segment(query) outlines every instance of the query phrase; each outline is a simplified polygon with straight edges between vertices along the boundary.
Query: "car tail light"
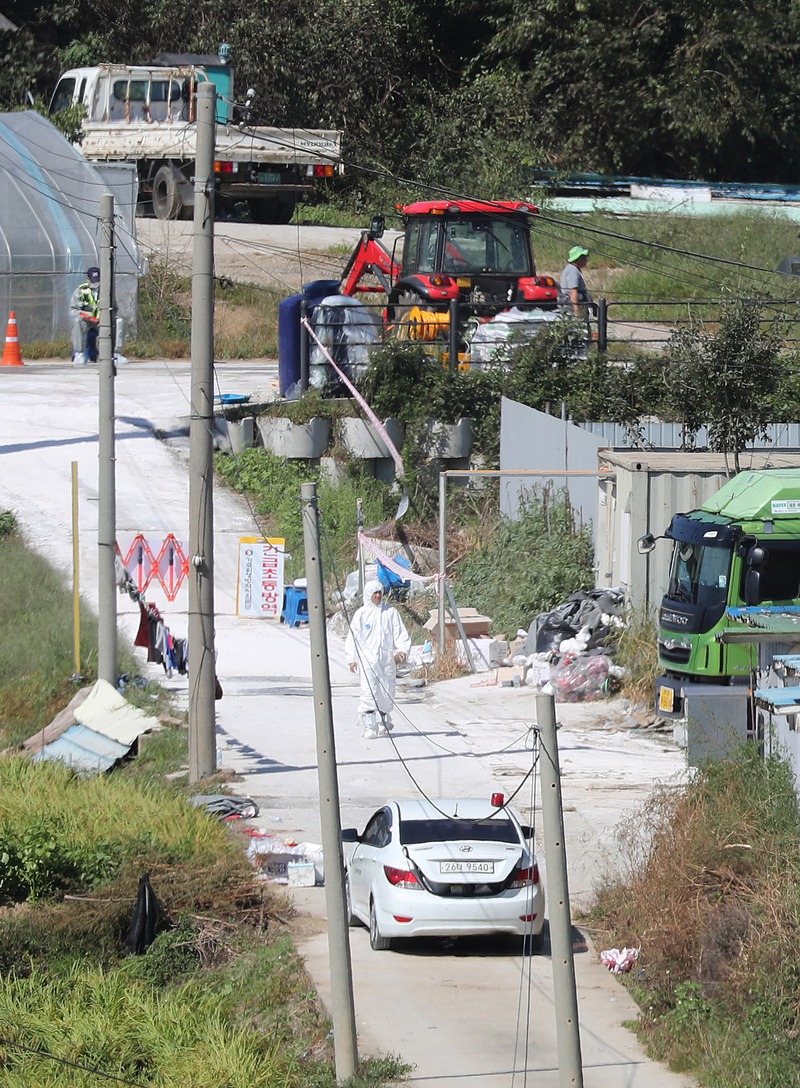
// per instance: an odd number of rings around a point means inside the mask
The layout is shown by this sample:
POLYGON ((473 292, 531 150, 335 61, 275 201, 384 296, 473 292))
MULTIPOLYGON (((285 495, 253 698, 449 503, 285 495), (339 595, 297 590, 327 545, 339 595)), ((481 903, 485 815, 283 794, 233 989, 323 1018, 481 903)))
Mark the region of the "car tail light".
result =
POLYGON ((330 177, 334 176, 334 166, 331 164, 315 164, 313 167, 313 176, 318 178, 323 177, 330 177))
POLYGON ((234 172, 234 163, 231 161, 218 161, 220 160, 214 162, 214 169, 217 174, 229 174, 234 172))
POLYGON ((394 915, 393 917, 396 922, 401 923, 409 923, 413 921, 413 917, 401 916, 394 915))
POLYGON ((520 916, 520 920, 524 922, 531 922, 535 921, 538 916, 535 912, 534 914, 529 914, 520 916))
POLYGON ((536 276, 535 281, 536 285, 542 287, 551 287, 551 288, 556 286, 555 281, 552 277, 548 276, 536 276))
POLYGON ((512 875, 512 880, 508 887, 511 889, 520 888, 538 884, 540 879, 539 875, 538 864, 534 863, 533 867, 523 868, 517 867, 512 875))
POLYGON ((384 872, 389 883, 396 887, 422 889, 414 872, 409 870, 403 870, 388 866, 384 866, 384 872))

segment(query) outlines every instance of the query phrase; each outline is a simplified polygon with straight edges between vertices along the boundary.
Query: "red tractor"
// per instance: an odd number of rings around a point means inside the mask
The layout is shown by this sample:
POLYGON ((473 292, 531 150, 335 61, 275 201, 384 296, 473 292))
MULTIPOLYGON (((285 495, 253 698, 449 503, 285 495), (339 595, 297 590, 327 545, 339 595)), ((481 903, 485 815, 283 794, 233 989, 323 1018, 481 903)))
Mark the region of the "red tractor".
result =
POLYGON ((417 320, 417 339, 437 339, 448 335, 453 304, 457 304, 458 326, 462 330, 469 317, 488 318, 514 305, 552 310, 557 307, 558 285, 550 276, 537 276, 531 244, 531 217, 537 213, 537 207, 524 202, 464 200, 417 202, 400 208, 404 224, 401 264, 394 258, 399 238, 391 254, 379 240, 385 229, 385 217, 376 216, 351 255, 342 277, 342 293, 352 295, 369 291, 387 294, 386 324, 402 329, 403 323, 417 320), (378 283, 362 283, 368 276, 378 283))

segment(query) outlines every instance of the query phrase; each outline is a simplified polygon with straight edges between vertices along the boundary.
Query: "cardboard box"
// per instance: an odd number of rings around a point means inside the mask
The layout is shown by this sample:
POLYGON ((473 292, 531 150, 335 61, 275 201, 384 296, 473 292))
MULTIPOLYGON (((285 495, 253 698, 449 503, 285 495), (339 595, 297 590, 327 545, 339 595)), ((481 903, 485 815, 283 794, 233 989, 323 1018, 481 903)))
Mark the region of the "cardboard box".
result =
MULTIPOLYGON (((490 618, 479 614, 475 608, 459 608, 457 609, 464 631, 468 637, 484 637, 488 638, 491 622, 490 618)), ((447 640, 457 640, 460 635, 454 619, 448 610, 445 610, 445 632, 447 640)), ((429 619, 424 623, 424 628, 432 633, 434 637, 438 636, 438 610, 432 609, 429 614, 429 619)))
MULTIPOLYGON (((506 658, 508 651, 508 643, 502 640, 470 637, 468 640, 472 658, 476 671, 487 671, 496 667, 506 658)), ((460 639, 456 643, 456 651, 458 660, 463 663, 467 659, 463 643, 460 639)))
POLYGON ((502 666, 497 669, 497 681, 500 686, 507 687, 518 687, 523 685, 524 680, 521 668, 514 666, 502 666))

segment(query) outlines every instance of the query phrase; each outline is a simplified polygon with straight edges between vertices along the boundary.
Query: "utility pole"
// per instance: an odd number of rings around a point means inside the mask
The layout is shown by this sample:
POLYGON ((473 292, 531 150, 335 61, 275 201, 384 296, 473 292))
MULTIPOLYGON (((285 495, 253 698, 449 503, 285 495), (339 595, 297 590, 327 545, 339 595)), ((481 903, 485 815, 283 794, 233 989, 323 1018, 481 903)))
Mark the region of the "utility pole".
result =
MULTIPOLYGON (((357 547, 358 565, 358 589, 359 599, 363 596, 365 577, 365 568, 363 548, 359 538, 357 547)), ((361 535, 364 525, 363 502, 359 497, 357 500, 357 534, 361 535)))
POLYGON ((100 314, 98 356, 99 382, 98 471, 98 676, 116 687, 118 654, 117 647, 116 516, 115 483, 115 375, 112 332, 114 318, 113 307, 114 198, 110 193, 100 196, 101 229, 99 302, 100 314))
POLYGON ((195 165, 191 351, 189 548, 191 557, 189 580, 189 778, 193 784, 216 770, 215 719, 215 684, 213 553, 213 448, 214 266, 213 262, 214 214, 215 86, 209 82, 197 86, 197 157, 195 165))
MULTIPOLYGON (((438 630, 437 649, 440 657, 444 655, 446 647, 445 618, 445 590, 444 581, 446 558, 447 490, 447 472, 439 472, 439 572, 441 576, 438 586, 437 615, 438 630)), ((472 660, 469 655, 466 660, 472 660)))
POLYGON ((324 864, 329 956, 332 992, 331 1009, 333 1023, 336 1077, 341 1084, 355 1074, 358 1061, 352 974, 341 840, 340 810, 327 645, 323 576, 319 543, 319 520, 316 483, 303 483, 301 492, 314 702, 320 807, 324 864))
POLYGON ((583 1088, 582 1064, 568 885, 554 695, 536 694, 536 715, 539 732, 540 755, 539 759, 550 932, 559 1073, 559 1085, 563 1088, 583 1088))

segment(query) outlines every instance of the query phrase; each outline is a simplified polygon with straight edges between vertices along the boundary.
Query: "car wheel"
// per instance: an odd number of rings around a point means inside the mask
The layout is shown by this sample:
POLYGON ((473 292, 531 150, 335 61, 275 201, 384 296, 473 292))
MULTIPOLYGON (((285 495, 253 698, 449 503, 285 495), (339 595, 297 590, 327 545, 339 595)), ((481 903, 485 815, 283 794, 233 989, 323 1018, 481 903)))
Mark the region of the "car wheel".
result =
POLYGON ((526 934, 522 939, 524 955, 530 955, 543 951, 545 935, 543 927, 540 932, 535 934, 526 934))
POLYGON ((346 910, 348 925, 350 927, 356 927, 362 924, 360 920, 354 913, 352 907, 352 896, 349 873, 345 873, 345 884, 346 910))
POLYGON ((383 937, 380 933, 378 925, 374 902, 372 899, 370 902, 370 921, 369 928, 371 949, 378 951, 385 951, 390 949, 392 942, 390 938, 383 937))

